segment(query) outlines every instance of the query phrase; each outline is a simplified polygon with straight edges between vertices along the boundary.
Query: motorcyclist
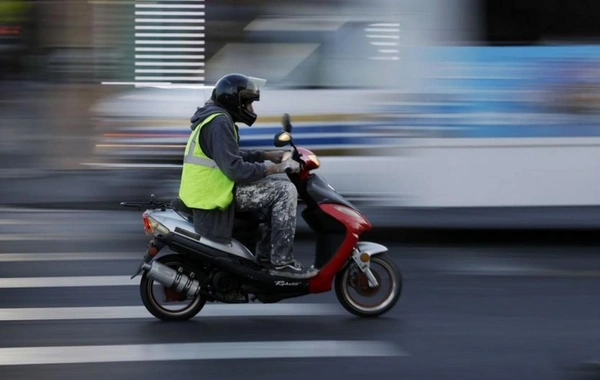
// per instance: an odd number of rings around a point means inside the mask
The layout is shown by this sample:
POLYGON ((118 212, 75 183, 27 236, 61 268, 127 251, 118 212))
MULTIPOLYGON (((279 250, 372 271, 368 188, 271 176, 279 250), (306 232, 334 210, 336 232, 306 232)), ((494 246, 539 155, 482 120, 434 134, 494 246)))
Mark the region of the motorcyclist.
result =
POLYGON ((246 75, 234 73, 226 75, 217 81, 210 100, 202 107, 198 107, 191 119, 191 133, 186 146, 179 196, 186 206, 193 210, 194 225, 196 232, 214 241, 225 243, 231 242, 235 211, 247 211, 262 210, 268 217, 267 227, 258 246, 257 256, 260 263, 278 275, 294 277, 308 276, 311 270, 306 270, 293 256, 293 245, 296 225, 297 189, 287 178, 274 178, 269 176, 284 172, 288 168, 297 173, 300 165, 292 159, 281 162, 285 151, 270 151, 240 150, 237 122, 252 126, 257 117, 252 103, 260 100, 260 92, 256 83, 246 75), (265 159, 275 164, 264 164, 265 159))

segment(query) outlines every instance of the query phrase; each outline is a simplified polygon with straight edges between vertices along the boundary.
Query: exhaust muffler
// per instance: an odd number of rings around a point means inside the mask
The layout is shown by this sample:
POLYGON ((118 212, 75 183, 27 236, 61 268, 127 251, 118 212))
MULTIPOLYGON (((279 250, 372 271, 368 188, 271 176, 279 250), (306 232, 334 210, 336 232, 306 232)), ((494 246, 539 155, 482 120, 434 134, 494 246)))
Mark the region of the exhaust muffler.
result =
POLYGON ((200 291, 200 282, 167 266, 154 260, 151 264, 145 263, 141 267, 146 271, 148 276, 162 285, 173 290, 187 295, 194 298, 200 291))

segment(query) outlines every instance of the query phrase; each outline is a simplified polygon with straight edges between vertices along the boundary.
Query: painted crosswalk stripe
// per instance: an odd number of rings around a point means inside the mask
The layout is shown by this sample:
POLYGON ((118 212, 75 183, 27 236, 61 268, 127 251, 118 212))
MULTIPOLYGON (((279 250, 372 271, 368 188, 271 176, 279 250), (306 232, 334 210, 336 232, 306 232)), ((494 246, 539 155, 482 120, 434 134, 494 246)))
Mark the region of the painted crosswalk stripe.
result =
MULTIPOLYGON (((82 226, 82 221, 71 217, 61 219, 56 217, 56 215, 47 215, 48 218, 42 219, 43 215, 36 215, 36 218, 28 217, 19 218, 0 219, 0 226, 42 225, 57 226, 57 225, 64 226, 82 226)), ((112 226, 117 225, 133 225, 142 224, 137 220, 98 220, 97 218, 93 220, 91 219, 85 223, 93 223, 94 227, 108 225, 112 226)))
MULTIPOLYGON (((6 308, 0 309, 0 321, 32 321, 55 320, 83 320, 155 318, 142 306, 110 307, 73 307, 51 308, 6 308)), ((338 304, 318 303, 283 303, 279 304, 210 304, 205 306, 195 318, 216 317, 280 316, 322 316, 347 314, 338 304)))
POLYGON ((53 213, 90 213, 95 211, 84 210, 68 209, 41 208, 36 208, 14 207, 2 205, 0 208, 0 212, 5 213, 44 213, 48 214, 53 213))
POLYGON ((380 341, 357 341, 318 340, 314 341, 274 341, 198 343, 130 345, 71 346, 0 348, 0 366, 23 365, 93 363, 190 360, 242 359, 333 357, 393 357, 410 355, 393 343, 380 341))
POLYGON ((84 240, 95 240, 112 239, 110 240, 131 238, 133 236, 139 235, 141 234, 131 233, 4 233, 0 234, 0 241, 48 241, 67 240, 71 241, 75 240, 79 241, 84 240))
POLYGON ((143 250, 136 252, 59 252, 37 253, 0 253, 0 262, 16 262, 61 261, 77 261, 100 260, 130 260, 141 259, 144 253, 143 250))
POLYGON ((131 280, 129 276, 80 276, 66 277, 28 277, 6 278, 0 278, 0 289, 15 288, 37 288, 60 287, 87 287, 110 286, 124 286, 139 285, 139 278, 131 280))
POLYGON ((54 224, 56 223, 51 220, 45 221, 36 220, 18 219, 0 219, 0 225, 42 225, 46 224, 49 225, 54 224))

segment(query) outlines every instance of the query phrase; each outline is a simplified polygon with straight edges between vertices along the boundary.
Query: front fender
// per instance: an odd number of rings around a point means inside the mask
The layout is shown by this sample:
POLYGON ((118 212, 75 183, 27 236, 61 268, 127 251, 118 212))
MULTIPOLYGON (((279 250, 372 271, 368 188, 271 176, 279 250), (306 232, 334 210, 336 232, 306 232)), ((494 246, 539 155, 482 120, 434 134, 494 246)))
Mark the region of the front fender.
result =
POLYGON ((376 278, 371 271, 370 268, 371 257, 382 253, 388 251, 387 247, 380 244, 369 242, 358 242, 354 251, 353 250, 352 259, 356 265, 360 270, 368 279, 370 287, 378 287, 378 282, 376 278), (365 254, 369 256, 367 261, 361 256, 365 255, 365 254))
POLYGON ((352 254, 349 259, 340 269, 338 273, 342 273, 346 269, 350 263, 354 262, 362 269, 369 268, 369 263, 362 263, 360 260, 360 254, 365 253, 371 257, 388 251, 388 248, 380 244, 371 242, 358 242, 352 254))
POLYGON ((388 248, 380 244, 371 242, 358 242, 356 248, 360 253, 366 253, 370 255, 371 256, 377 255, 388 251, 388 248))

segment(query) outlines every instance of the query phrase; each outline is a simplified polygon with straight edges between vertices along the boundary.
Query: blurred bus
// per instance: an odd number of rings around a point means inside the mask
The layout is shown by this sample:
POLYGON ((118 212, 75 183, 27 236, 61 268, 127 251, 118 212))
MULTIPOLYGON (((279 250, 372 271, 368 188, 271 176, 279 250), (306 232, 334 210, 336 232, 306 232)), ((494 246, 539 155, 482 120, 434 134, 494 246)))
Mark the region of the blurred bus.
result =
POLYGON ((268 79, 256 109, 260 116, 253 128, 240 128, 244 148, 269 148, 283 113, 291 113, 296 142, 323 155, 321 172, 344 194, 384 206, 446 209, 515 208, 578 206, 600 206, 600 81, 599 71, 600 3, 596 1, 470 0, 379 0, 365 2, 313 1, 299 7, 288 1, 262 1, 250 8, 241 22, 235 17, 242 11, 227 2, 206 6, 207 47, 204 79, 202 85, 136 86, 104 100, 94 108, 99 136, 94 165, 104 167, 150 167, 170 173, 176 182, 182 153, 189 131, 189 117, 210 95, 210 85, 225 73, 235 71, 268 79))

